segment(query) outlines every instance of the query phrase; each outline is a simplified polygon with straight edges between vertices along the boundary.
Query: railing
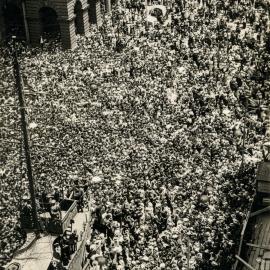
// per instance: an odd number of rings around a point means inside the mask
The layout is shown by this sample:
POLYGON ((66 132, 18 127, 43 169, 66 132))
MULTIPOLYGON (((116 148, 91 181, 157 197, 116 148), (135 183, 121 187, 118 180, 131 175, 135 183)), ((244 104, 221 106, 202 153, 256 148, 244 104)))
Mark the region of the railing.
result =
POLYGON ((252 270, 257 270, 254 268, 241 258, 237 255, 236 256, 237 261, 239 261, 246 266, 247 269, 252 270))
MULTIPOLYGON (((243 241, 247 225, 248 224, 251 212, 255 199, 255 196, 257 195, 254 195, 250 204, 249 211, 247 212, 245 220, 244 220, 242 229, 240 239, 238 251, 237 256, 240 257, 242 249, 243 241)), ((234 265, 233 270, 236 270, 238 265, 238 261, 240 260, 236 260, 235 264, 234 265)))
POLYGON ((71 260, 68 266, 68 270, 76 270, 84 268, 85 264, 87 264, 87 260, 85 258, 85 247, 87 239, 89 239, 91 234, 92 229, 90 225, 91 223, 91 219, 90 221, 91 215, 91 213, 90 210, 88 216, 86 216, 86 225, 85 230, 82 236, 82 240, 78 242, 78 248, 74 256, 71 260))
POLYGON ((268 206, 255 212, 252 212, 250 215, 251 218, 260 214, 270 211, 270 206, 268 206))

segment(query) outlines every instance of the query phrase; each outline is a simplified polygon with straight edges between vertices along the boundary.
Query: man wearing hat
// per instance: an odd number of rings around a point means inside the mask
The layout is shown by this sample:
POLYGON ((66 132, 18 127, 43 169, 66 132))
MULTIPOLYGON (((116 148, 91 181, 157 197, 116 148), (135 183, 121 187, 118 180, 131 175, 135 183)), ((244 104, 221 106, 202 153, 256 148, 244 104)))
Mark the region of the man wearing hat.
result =
POLYGON ((32 207, 31 207, 29 198, 26 196, 24 196, 23 199, 23 204, 21 210, 21 218, 25 226, 30 228, 32 225, 32 207))
POLYGON ((52 246, 54 247, 53 256, 56 260, 61 261, 61 248, 59 243, 57 242, 52 246))
POLYGON ((77 246, 78 238, 77 230, 74 230, 70 236, 69 239, 70 252, 73 253, 77 250, 77 246))
POLYGON ((23 196, 23 202, 22 211, 22 215, 26 217, 30 217, 31 215, 31 211, 32 211, 29 199, 27 196, 23 196))
POLYGON ((63 270, 65 269, 62 264, 62 263, 56 260, 52 260, 49 266, 48 270, 63 270))
POLYGON ((41 188, 40 194, 41 206, 42 207, 47 211, 49 212, 50 211, 50 207, 49 198, 48 194, 45 189, 43 185, 41 188))
POLYGON ((54 188, 54 191, 52 195, 53 195, 53 199, 58 202, 60 201, 61 197, 61 195, 58 187, 56 185, 54 188))
POLYGON ((70 251, 69 241, 66 231, 63 235, 63 236, 60 243, 62 252, 61 254, 62 256, 61 255, 62 261, 64 266, 68 265, 70 258, 70 254, 71 256, 70 251))
POLYGON ((77 208, 79 213, 79 211, 83 212, 83 197, 84 193, 82 188, 80 188, 77 184, 77 187, 76 185, 74 189, 74 193, 73 197, 75 201, 76 199, 77 203, 77 208))

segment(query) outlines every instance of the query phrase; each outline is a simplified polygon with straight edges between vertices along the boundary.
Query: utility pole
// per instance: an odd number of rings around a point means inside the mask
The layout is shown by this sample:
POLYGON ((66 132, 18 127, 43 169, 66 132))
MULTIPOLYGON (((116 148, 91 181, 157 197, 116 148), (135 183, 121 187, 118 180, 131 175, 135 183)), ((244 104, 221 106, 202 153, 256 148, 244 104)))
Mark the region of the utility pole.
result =
POLYGON ((21 119, 21 126, 23 138, 24 147, 26 162, 27 171, 27 175, 29 183, 29 188, 31 203, 32 210, 32 214, 34 230, 37 231, 39 230, 39 225, 37 211, 35 191, 32 169, 31 156, 29 146, 28 131, 27 127, 26 114, 23 91, 22 83, 21 82, 20 67, 17 55, 17 51, 15 37, 13 37, 13 42, 12 53, 14 73, 16 90, 18 95, 20 109, 21 119))

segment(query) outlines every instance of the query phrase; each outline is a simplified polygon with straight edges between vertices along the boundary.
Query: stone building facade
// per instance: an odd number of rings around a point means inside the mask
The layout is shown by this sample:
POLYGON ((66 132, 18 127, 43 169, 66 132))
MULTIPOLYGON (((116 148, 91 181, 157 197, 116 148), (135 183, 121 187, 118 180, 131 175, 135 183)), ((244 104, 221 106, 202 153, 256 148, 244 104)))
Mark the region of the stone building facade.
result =
MULTIPOLYGON (((91 24, 101 25, 101 21, 100 0, 4 0, 7 1, 20 1, 19 7, 23 16, 23 24, 26 40, 33 46, 39 45, 44 38, 49 37, 48 34, 52 36, 60 36, 62 43, 64 49, 72 49, 76 47, 76 34, 87 35, 91 29, 91 24)), ((1 30, 0 35, 4 35, 1 30)), ((0 18, 0 27, 2 22, 0 18)), ((0 17, 2 16, 0 11, 0 17)))
MULTIPOLYGON (((41 36, 43 36, 46 25, 46 16, 51 15, 51 24, 53 22, 58 25, 62 43, 64 48, 69 48, 73 49, 76 45, 76 34, 87 34, 90 30, 90 21, 93 21, 98 24, 100 23, 98 16, 100 12, 99 1, 93 0, 87 1, 89 0, 25 0, 26 19, 28 24, 27 27, 29 32, 30 44, 37 45, 40 41, 41 36), (89 10, 90 7, 96 10, 89 10), (45 21, 41 21, 44 16, 45 21), (94 1, 95 5, 92 4, 94 1)), ((56 25, 51 26, 56 28, 56 25)))

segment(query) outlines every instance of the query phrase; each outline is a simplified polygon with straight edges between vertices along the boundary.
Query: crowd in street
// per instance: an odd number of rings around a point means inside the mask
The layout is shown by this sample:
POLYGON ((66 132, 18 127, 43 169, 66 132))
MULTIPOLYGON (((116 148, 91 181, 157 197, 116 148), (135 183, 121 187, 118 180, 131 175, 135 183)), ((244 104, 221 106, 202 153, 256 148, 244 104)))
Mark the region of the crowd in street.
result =
MULTIPOLYGON (((78 47, 73 51, 63 51, 58 45, 44 44, 43 49, 23 49, 20 56, 33 163, 33 172, 37 187, 52 191, 54 185, 69 188, 75 178, 88 183, 95 202, 93 234, 88 244, 88 251, 92 269, 187 269, 187 265, 192 269, 230 269, 237 249, 242 223, 254 192, 255 171, 257 162, 263 159, 262 146, 270 135, 269 102, 270 70, 269 5, 249 0, 229 1, 201 0, 195 1, 162 1, 172 19, 171 24, 163 26, 161 17, 156 24, 147 22, 143 5, 119 2, 110 15, 105 15, 103 25, 98 29, 93 27, 88 37, 78 37, 78 47)), ((19 119, 10 60, 0 58, 0 90, 5 94, 0 96, 1 123, 1 158, 4 162, 0 172, 1 202, 0 223, 4 225, 1 229, 0 247, 2 256, 1 263, 5 263, 20 244, 16 212, 27 183, 23 154, 21 144, 19 119)))

